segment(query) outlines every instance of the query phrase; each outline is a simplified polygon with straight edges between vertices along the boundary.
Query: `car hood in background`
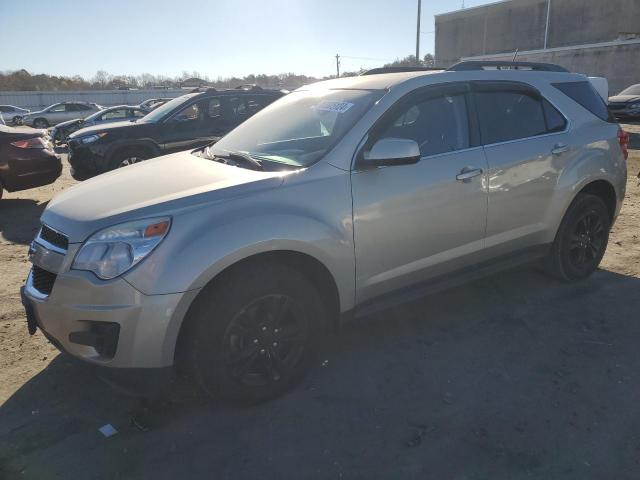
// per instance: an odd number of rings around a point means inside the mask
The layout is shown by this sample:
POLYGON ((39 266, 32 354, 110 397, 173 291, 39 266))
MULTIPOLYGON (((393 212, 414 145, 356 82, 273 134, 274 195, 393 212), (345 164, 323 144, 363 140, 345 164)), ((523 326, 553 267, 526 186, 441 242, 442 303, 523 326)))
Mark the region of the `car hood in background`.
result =
POLYGON ((69 120, 64 122, 59 123, 54 127, 52 128, 59 128, 68 126, 73 124, 78 123, 84 121, 80 118, 76 118, 78 119, 69 120))
POLYGON ((112 122, 104 124, 89 126, 81 129, 73 133, 69 137, 69 139, 74 139, 83 136, 116 130, 125 127, 130 128, 134 126, 151 125, 148 123, 142 124, 138 124, 129 120, 124 121, 112 122))
POLYGON ((166 215, 205 204, 226 200, 255 191, 279 186, 283 180, 284 172, 261 172, 223 164, 196 156, 187 151, 157 158, 100 175, 68 189, 52 199, 41 217, 42 222, 66 234, 71 243, 81 242, 98 230, 114 224, 141 218, 166 215))
POLYGON ((636 95, 617 95, 619 96, 615 96, 609 97, 609 103, 624 103, 640 101, 640 96, 636 95))

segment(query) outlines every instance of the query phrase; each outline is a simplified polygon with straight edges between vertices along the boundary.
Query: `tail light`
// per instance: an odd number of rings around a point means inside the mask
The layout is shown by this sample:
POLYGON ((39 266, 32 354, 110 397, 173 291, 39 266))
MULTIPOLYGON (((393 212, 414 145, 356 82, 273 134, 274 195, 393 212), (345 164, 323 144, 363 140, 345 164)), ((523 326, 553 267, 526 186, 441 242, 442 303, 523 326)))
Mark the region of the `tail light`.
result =
POLYGON ((621 128, 618 131, 618 140, 625 159, 626 161, 628 158, 628 149, 630 138, 628 133, 626 132, 621 128))
POLYGON ((19 148, 30 149, 28 148, 45 149, 47 146, 44 140, 40 137, 31 138, 17 141, 11 143, 12 146, 19 148))

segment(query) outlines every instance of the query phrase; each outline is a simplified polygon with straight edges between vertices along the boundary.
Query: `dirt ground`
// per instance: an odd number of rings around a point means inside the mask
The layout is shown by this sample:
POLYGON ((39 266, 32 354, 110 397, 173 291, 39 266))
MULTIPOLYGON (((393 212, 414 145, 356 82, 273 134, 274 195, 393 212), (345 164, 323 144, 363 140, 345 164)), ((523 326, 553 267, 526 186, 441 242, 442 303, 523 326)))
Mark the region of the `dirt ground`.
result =
POLYGON ((73 183, 67 172, 52 186, 6 195, 0 205, 0 479, 241 478, 289 478, 580 479, 640 479, 640 263, 640 191, 635 177, 640 169, 640 124, 624 126, 632 135, 627 196, 599 273, 581 284, 563 285, 529 269, 505 273, 349 324, 311 374, 294 392, 270 404, 241 409, 224 407, 202 398, 186 385, 177 385, 176 394, 153 409, 149 431, 143 432, 129 422, 140 401, 113 391, 81 366, 59 354, 39 333, 29 338, 18 292, 28 272, 27 247, 36 232, 39 216, 52 196, 73 183), (119 432, 107 439, 97 430, 108 423, 119 432))

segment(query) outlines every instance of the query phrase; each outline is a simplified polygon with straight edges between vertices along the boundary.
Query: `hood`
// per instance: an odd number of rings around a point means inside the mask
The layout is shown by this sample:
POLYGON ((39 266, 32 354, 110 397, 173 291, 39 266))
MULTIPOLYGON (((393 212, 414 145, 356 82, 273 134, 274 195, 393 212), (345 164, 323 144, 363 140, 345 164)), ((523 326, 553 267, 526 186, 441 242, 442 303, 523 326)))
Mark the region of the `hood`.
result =
POLYGON ((124 120, 126 121, 113 122, 97 125, 90 126, 79 130, 73 133, 68 137, 71 139, 78 138, 78 137, 106 131, 116 130, 125 127, 130 128, 133 126, 143 125, 141 124, 136 124, 136 122, 132 122, 129 120, 124 120))
POLYGON ((196 156, 187 151, 161 157, 103 174, 69 188, 50 201, 41 218, 42 222, 66 234, 71 243, 81 242, 99 229, 122 222, 159 215, 168 215, 215 202, 224 201, 259 190, 274 188, 282 183, 284 174, 280 172, 267 172, 255 171, 219 163, 196 156))
POLYGON ((615 96, 609 97, 609 103, 630 103, 640 101, 640 96, 636 95, 619 95, 615 96))
POLYGON ((40 114, 46 113, 44 108, 41 110, 35 111, 31 111, 21 116, 26 117, 27 117, 40 114))
POLYGON ((79 118, 71 120, 70 120, 56 124, 55 128, 65 127, 76 123, 83 122, 83 120, 79 118))

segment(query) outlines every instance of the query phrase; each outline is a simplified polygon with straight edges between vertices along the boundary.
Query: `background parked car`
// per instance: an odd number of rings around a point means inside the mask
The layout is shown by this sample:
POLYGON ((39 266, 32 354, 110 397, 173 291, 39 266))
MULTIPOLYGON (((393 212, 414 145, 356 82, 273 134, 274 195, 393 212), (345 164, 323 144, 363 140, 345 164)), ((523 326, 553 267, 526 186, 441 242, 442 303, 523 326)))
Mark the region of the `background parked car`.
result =
POLYGON ((32 188, 53 183, 60 175, 62 168, 60 158, 54 153, 52 145, 44 131, 32 129, 16 129, 11 127, 0 125, 0 199, 4 188, 10 192, 32 188))
POLYGON ((627 88, 615 96, 609 97, 609 109, 617 118, 629 118, 640 117, 640 84, 636 84, 627 88))
POLYGON ((4 119, 5 124, 14 124, 23 116, 31 112, 30 110, 10 105, 0 105, 0 114, 4 119))
POLYGON ((69 120, 77 118, 84 118, 104 108, 94 103, 82 102, 63 102, 52 105, 41 111, 32 112, 21 117, 19 123, 25 125, 32 126, 35 128, 45 128, 69 120))
POLYGON ((222 90, 210 89, 198 90, 174 99, 154 110, 136 122, 119 122, 106 125, 84 128, 70 135, 68 139, 69 154, 68 158, 72 168, 71 172, 75 179, 82 179, 144 160, 176 151, 191 149, 203 146, 217 140, 258 111, 284 95, 283 91, 255 88, 251 90, 222 90))
POLYGON ((153 98, 144 101, 138 105, 138 107, 148 111, 153 110, 173 99, 171 98, 153 98))
POLYGON ((131 106, 121 105, 103 109, 83 119, 78 118, 57 124, 49 129, 49 133, 54 142, 59 143, 64 143, 70 134, 80 129, 103 124, 120 121, 134 121, 143 117, 149 112, 138 106, 131 106))

